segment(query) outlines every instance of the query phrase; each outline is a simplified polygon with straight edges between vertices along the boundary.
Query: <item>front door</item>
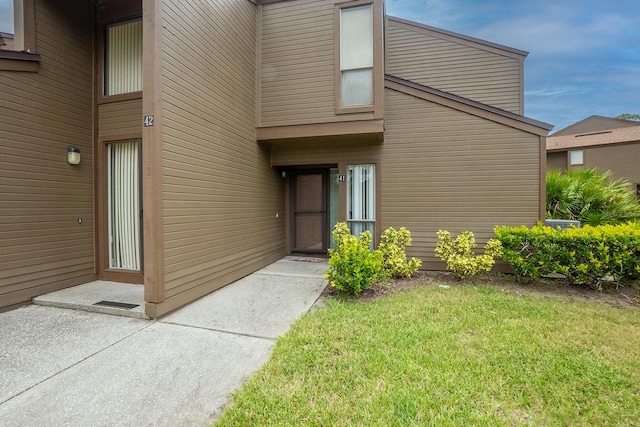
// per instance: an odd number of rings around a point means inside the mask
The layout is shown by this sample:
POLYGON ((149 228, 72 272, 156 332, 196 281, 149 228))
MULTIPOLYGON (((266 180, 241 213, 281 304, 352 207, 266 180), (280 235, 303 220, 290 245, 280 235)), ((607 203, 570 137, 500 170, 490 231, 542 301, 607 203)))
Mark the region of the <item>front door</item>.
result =
POLYGON ((292 173, 292 210, 291 214, 292 224, 292 236, 291 252, 310 253, 326 253, 328 246, 328 237, 327 194, 328 170, 311 170, 307 171, 296 171, 292 173))

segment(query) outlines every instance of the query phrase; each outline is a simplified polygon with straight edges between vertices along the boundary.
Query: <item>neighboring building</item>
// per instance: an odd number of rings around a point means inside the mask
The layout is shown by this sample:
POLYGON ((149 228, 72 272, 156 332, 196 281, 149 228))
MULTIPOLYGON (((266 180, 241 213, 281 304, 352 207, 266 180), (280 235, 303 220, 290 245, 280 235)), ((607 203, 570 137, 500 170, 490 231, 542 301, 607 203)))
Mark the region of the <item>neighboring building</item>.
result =
POLYGON ((640 197, 640 122, 596 116, 592 116, 556 132, 547 138, 547 168, 565 171, 570 168, 597 168, 603 171, 610 170, 615 178, 629 181, 640 197))
POLYGON ((0 50, 15 50, 14 47, 14 38, 13 34, 10 33, 0 32, 0 50))
POLYGON ((414 234, 409 256, 420 256, 426 268, 443 268, 434 256, 437 229, 473 230, 481 242, 489 238, 495 225, 534 225, 544 214, 545 137, 552 126, 523 117, 523 64, 525 52, 384 15, 383 0, 222 0, 218 1, 18 0, 15 52, 0 51, 0 307, 14 307, 41 293, 100 279, 144 284, 147 315, 158 317, 291 253, 326 254, 333 223, 346 220, 355 232, 369 228, 378 239, 384 228, 406 226, 414 234), (80 149, 80 165, 66 162, 69 145, 80 149))

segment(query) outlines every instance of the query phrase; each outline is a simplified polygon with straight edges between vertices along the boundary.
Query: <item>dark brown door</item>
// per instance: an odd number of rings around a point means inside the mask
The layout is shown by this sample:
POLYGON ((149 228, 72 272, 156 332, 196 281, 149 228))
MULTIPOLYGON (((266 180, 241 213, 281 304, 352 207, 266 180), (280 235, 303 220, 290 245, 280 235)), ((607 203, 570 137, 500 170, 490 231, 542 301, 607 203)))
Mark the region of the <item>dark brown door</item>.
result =
POLYGON ((292 174, 292 193, 293 197, 292 204, 292 252, 325 253, 327 249, 327 171, 299 171, 292 174))

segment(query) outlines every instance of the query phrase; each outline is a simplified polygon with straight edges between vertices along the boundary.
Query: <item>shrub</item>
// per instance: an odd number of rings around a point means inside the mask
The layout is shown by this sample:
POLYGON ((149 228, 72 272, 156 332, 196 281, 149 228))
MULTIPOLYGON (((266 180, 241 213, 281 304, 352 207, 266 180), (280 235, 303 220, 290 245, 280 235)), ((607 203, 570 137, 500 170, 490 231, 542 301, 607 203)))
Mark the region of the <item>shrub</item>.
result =
POLYGON ((573 220, 578 220, 583 224, 594 226, 608 224, 619 224, 640 218, 640 204, 632 188, 623 180, 612 180, 612 175, 609 170, 601 174, 596 168, 570 170, 563 174, 559 171, 555 170, 548 171, 546 177, 546 212, 547 218, 573 220))
POLYGON ((331 286, 342 292, 357 295, 373 283, 384 278, 382 271, 382 254, 379 250, 371 251, 370 246, 372 239, 371 233, 365 230, 358 238, 351 234, 345 222, 337 223, 332 234, 336 245, 336 249, 329 249, 329 269, 325 276, 331 286))
POLYGON ((485 253, 480 255, 475 254, 476 241, 472 232, 466 231, 459 234, 455 240, 451 239, 451 235, 448 231, 440 230, 437 232, 438 238, 438 242, 435 249, 435 255, 447 263, 447 269, 453 272, 457 276, 462 279, 468 276, 472 276, 481 272, 485 272, 491 269, 495 262, 494 258, 500 256, 502 252, 500 242, 495 239, 489 239, 485 246, 485 253))
POLYGON ((595 227, 571 228, 562 230, 544 226, 540 224, 530 229, 526 227, 496 227, 495 232, 503 247, 503 259, 511 265, 517 278, 535 279, 551 273, 559 273, 565 276, 569 284, 579 284, 601 289, 608 284, 618 285, 623 282, 636 280, 640 275, 640 223, 629 223, 620 225, 608 225, 595 227))
POLYGON ((409 278, 419 269, 422 263, 420 259, 414 257, 408 262, 406 252, 406 247, 411 245, 412 240, 410 232, 404 226, 397 230, 391 227, 383 233, 379 247, 383 257, 383 269, 386 275, 397 278, 405 277, 409 278))

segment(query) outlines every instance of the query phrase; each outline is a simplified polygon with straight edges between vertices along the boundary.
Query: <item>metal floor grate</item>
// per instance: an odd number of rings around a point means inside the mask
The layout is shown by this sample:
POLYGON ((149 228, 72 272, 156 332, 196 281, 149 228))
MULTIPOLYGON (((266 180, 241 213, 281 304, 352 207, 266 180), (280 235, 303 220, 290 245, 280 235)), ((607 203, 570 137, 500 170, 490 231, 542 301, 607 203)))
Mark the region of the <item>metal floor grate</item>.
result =
POLYGON ((129 310, 140 306, 137 304, 125 303, 121 302, 109 301, 104 300, 93 304, 94 305, 98 306, 102 306, 129 310))

